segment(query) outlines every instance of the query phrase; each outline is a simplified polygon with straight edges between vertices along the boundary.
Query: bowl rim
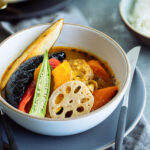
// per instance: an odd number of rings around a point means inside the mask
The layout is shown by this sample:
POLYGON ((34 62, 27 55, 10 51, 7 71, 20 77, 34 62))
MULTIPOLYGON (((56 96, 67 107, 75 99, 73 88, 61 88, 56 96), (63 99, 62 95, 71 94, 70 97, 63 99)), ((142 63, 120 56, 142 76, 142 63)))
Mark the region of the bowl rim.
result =
MULTIPOLYGON (((107 39, 108 39, 119 49, 125 60, 127 67, 127 73, 125 81, 124 80, 122 91, 120 92, 113 98, 107 103, 103 106, 99 108, 98 109, 91 112, 77 117, 71 118, 60 119, 44 117, 44 118, 31 115, 27 113, 21 111, 10 104, 1 96, 1 92, 0 95, 0 103, 1 103, 7 107, 9 109, 13 111, 19 115, 23 115, 22 116, 38 120, 49 121, 63 122, 70 121, 78 120, 83 118, 87 118, 101 111, 107 107, 107 106, 112 104, 113 103, 118 100, 118 98, 123 96, 129 84, 130 78, 130 67, 129 62, 127 56, 125 52, 117 42, 110 37, 104 33, 100 31, 93 28, 78 24, 66 23, 63 24, 66 25, 78 27, 89 30, 90 31, 97 32, 95 33, 100 34, 107 39)), ((18 34, 22 33, 20 32, 25 32, 27 30, 37 27, 51 25, 51 23, 46 23, 44 24, 34 25, 34 26, 23 29, 11 35, 4 40, 0 43, 0 47, 6 42, 10 39, 17 35, 18 34)), ((0 110, 1 108, 3 111, 3 106, 0 106, 0 110)), ((121 99, 120 100, 121 102, 121 99)))
POLYGON ((124 17, 122 10, 123 5, 123 1, 126 1, 124 0, 120 0, 119 4, 118 8, 119 6, 119 13, 123 22, 124 22, 126 26, 132 30, 137 34, 145 38, 150 39, 150 34, 149 36, 142 33, 132 26, 128 21, 126 17, 124 17))

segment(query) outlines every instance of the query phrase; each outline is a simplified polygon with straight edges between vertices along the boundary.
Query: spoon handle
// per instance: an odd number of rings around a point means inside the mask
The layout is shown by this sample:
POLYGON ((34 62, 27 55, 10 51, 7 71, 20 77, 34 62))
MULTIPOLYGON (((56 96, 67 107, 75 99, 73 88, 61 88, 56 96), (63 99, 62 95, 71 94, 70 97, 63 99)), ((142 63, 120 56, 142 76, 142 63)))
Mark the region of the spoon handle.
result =
POLYGON ((126 125, 127 113, 127 109, 129 109, 125 106, 122 106, 121 109, 119 118, 118 122, 117 131, 115 142, 116 142, 115 145, 115 150, 122 150, 122 146, 125 130, 126 125))

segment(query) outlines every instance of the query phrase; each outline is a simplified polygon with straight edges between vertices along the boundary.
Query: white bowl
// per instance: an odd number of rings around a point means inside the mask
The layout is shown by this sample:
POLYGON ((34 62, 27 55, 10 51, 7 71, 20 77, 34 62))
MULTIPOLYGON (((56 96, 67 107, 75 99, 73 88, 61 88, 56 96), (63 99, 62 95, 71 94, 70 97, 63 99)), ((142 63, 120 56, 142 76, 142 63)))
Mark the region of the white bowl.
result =
MULTIPOLYGON (((116 108, 120 102, 126 90, 129 83, 130 71, 129 65, 126 54, 118 44, 113 40, 109 37, 103 33, 94 29, 78 25, 70 24, 64 24, 64 26, 60 36, 55 45, 68 46, 80 48, 90 52, 107 61, 113 70, 116 76, 120 83, 120 88, 117 94, 112 100, 102 107, 90 113, 77 118, 71 119, 59 120, 48 118, 43 118, 35 117, 20 111, 9 104, 0 96, 0 104, 4 112, 13 120, 17 123, 25 128, 34 132, 46 135, 53 135, 57 136, 70 135, 82 132, 87 130, 97 125, 107 118, 116 108)), ((40 25, 29 28, 12 35, 5 40, 0 44, 0 57, 1 55, 0 64, 0 78, 1 78, 8 65, 18 56, 20 55, 22 51, 46 29, 51 24, 43 24, 45 25, 40 25)))

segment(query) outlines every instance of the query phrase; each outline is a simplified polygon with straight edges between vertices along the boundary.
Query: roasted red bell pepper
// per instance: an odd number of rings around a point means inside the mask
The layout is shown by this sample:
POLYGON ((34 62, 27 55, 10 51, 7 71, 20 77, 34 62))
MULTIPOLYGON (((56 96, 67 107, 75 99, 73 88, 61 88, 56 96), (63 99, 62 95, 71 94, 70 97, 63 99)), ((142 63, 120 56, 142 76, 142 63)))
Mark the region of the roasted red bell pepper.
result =
POLYGON ((36 85, 34 80, 33 80, 28 87, 25 92, 22 98, 22 99, 19 104, 18 109, 21 111, 28 113, 30 110, 30 108, 27 108, 30 107, 32 106, 28 104, 30 103, 32 103, 29 101, 31 101, 34 95, 36 85), (28 105, 28 107, 26 106, 28 105))
POLYGON ((50 58, 49 61, 49 63, 54 70, 58 65, 62 64, 61 63, 58 59, 54 58, 50 58))

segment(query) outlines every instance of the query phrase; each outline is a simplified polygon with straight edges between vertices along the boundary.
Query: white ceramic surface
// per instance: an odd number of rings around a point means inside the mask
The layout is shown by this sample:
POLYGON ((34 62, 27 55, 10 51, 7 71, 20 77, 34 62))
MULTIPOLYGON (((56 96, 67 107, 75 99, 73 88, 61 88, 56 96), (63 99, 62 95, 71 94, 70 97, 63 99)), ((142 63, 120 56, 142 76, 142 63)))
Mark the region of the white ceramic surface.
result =
MULTIPOLYGON (((60 36, 55 45, 68 46, 74 47, 81 48, 87 51, 89 51, 101 58, 105 60, 109 63, 117 78, 120 82, 120 87, 119 91, 115 97, 108 103, 102 107, 97 110, 90 113, 77 118, 71 119, 59 120, 48 118, 43 118, 35 117, 25 113, 21 112, 10 105, 0 96, 0 103, 2 107, 4 112, 13 120, 22 126, 34 132, 46 135, 59 135, 57 136, 76 134, 87 130, 95 126, 100 123, 108 117, 116 108, 120 102, 126 90, 129 83, 130 71, 129 64, 126 55, 119 45, 109 37, 101 32, 90 28, 78 25, 68 24, 64 24, 64 26, 60 36)), ((39 25, 22 31, 15 34, 11 36, 1 43, 0 48, 0 57, 1 55, 0 64, 0 78, 1 78, 8 65, 18 56, 19 56, 28 45, 42 32, 50 25, 46 24, 44 25, 39 25)))

